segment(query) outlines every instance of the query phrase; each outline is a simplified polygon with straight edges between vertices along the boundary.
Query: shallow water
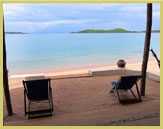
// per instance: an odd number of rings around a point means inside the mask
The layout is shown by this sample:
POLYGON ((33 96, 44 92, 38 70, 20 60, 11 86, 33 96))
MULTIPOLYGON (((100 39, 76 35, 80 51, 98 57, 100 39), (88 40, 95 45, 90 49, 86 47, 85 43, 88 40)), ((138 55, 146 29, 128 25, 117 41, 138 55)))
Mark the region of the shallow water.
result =
MULTIPOLYGON (((145 37, 145 33, 110 33, 108 34, 6 34, 7 59, 7 63, 9 74, 18 74, 37 73, 46 72, 59 71, 71 69, 75 69, 88 67, 102 65, 108 65, 115 64, 119 59, 123 59, 127 62, 142 61, 145 37)), ((160 33, 152 33, 151 42, 151 46, 158 56, 160 58, 160 33)), ((154 59, 151 53, 150 54, 150 59, 154 59)))

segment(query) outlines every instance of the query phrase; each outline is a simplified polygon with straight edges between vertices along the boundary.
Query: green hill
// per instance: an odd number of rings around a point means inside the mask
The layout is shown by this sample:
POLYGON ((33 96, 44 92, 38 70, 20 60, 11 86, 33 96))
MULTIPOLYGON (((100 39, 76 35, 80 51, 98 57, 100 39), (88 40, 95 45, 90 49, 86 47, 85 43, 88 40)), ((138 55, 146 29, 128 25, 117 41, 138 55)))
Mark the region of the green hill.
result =
MULTIPOLYGON (((117 29, 105 30, 100 30, 88 29, 80 31, 74 32, 70 32, 73 33, 145 33, 145 31, 131 31, 120 28, 115 28, 117 29)), ((151 32, 158 33, 161 31, 159 30, 154 30, 151 32)))
POLYGON ((7 34, 26 34, 28 33, 20 32, 4 32, 7 34))
MULTIPOLYGON (((152 33, 160 33, 160 30, 152 30, 152 33)), ((147 31, 140 31, 144 33, 147 31)))

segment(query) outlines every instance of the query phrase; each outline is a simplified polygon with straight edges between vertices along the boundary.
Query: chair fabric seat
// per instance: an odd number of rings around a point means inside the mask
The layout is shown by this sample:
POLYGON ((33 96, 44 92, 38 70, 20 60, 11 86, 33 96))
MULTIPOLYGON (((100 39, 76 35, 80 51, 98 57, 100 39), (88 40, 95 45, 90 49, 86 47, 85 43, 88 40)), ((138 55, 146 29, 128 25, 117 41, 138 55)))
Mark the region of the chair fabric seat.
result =
POLYGON ((132 92, 132 88, 135 84, 136 85, 136 89, 138 94, 139 100, 140 102, 141 100, 141 98, 137 84, 137 81, 142 77, 139 75, 132 75, 130 76, 121 76, 121 78, 118 82, 114 81, 113 81, 110 83, 114 86, 113 87, 110 92, 110 93, 114 93, 113 89, 114 90, 115 90, 118 92, 116 92, 120 103, 121 103, 120 96, 119 97, 119 92, 118 91, 121 90, 127 91, 130 90, 135 99, 136 97, 133 91, 132 92))
POLYGON ((39 113, 47 112, 49 111, 52 115, 53 107, 52 92, 50 82, 50 78, 48 79, 44 79, 34 80, 30 80, 24 81, 23 79, 24 91, 24 105, 25 115, 28 114, 28 118, 30 118, 30 115, 39 113), (37 103, 38 102, 44 101, 47 100, 49 107, 49 109, 43 110, 44 109, 40 110, 39 109, 34 111, 31 111, 30 106, 31 103, 33 102, 37 103), (28 108, 28 112, 25 110, 27 110, 26 107, 26 98, 28 99, 29 103, 28 108))
POLYGON ((48 81, 46 80, 41 80, 39 81, 33 80, 29 81, 26 81, 26 85, 27 89, 28 93, 27 91, 27 96, 29 100, 46 100, 50 99, 48 97, 48 81))

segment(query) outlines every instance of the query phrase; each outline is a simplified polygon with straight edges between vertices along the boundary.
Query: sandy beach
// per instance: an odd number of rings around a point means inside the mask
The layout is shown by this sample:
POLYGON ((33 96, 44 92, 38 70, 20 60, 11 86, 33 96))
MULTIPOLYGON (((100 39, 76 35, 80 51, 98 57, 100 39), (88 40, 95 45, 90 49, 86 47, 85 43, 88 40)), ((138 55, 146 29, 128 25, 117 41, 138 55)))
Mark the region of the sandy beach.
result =
POLYGON ((3 3, 3 41, 5 70, 4 74, 3 95, 3 109, 2 113, 3 117, 3 126, 84 126, 160 126, 160 78, 160 3, 126 3, 88 3, 67 3, 61 2, 46 4, 47 3, 38 4, 34 3, 28 4, 10 3, 12 4, 3 3), (142 67, 142 63, 147 56, 147 68, 142 67))
MULTIPOLYGON (((105 65, 105 66, 89 67, 84 69, 74 70, 66 71, 62 72, 58 72, 52 73, 54 72, 49 73, 45 73, 46 76, 53 76, 66 75, 75 74, 73 75, 77 74, 88 73, 89 70, 97 70, 108 69, 117 68, 117 65, 105 65)), ((158 66, 157 61, 153 60, 151 61, 149 61, 148 64, 147 71, 151 71, 160 72, 160 70, 158 66)), ((128 63, 126 64, 126 68, 132 69, 141 70, 142 62, 135 62, 133 63, 128 63)))
MULTIPOLYGON (((113 120, 122 121, 122 119, 134 119, 138 117, 145 118, 140 121, 136 120, 132 122, 126 123, 129 125, 160 125, 159 121, 160 103, 160 82, 155 81, 147 78, 147 86, 146 96, 142 97, 143 102, 138 104, 130 104, 126 106, 122 106, 118 104, 117 98, 113 95, 108 93, 112 87, 111 82, 112 81, 119 79, 119 75, 109 76, 105 76, 91 77, 88 72, 90 68, 87 69, 76 70, 54 73, 47 73, 43 74, 45 78, 49 77, 52 79, 51 83, 53 91, 54 108, 54 112, 52 117, 48 118, 36 119, 34 121, 28 120, 24 114, 23 87, 22 82, 25 78, 24 76, 10 77, 9 80, 10 90, 14 113, 12 117, 7 116, 5 101, 3 106, 4 118, 4 124, 7 125, 94 125, 102 123, 108 121, 108 123, 113 120), (148 115, 153 117, 149 119, 146 118, 148 115), (61 79, 52 80, 56 78, 63 78, 61 79), (68 77, 77 77, 75 78, 66 78, 68 77), (147 107, 150 110, 146 110, 147 107), (154 123, 150 122, 154 120, 154 123), (116 114, 113 112, 118 112, 116 114)), ((156 61, 150 61, 148 64, 148 71, 153 72, 160 72, 156 61)), ((126 68, 131 69, 136 69, 141 70, 141 62, 134 63, 128 64, 127 63, 126 68)), ((117 66, 103 66, 90 69, 99 70, 111 68, 117 68, 117 66)), ((123 98, 132 98, 131 94, 121 94, 123 98)), ((126 125, 123 121, 122 123, 116 124, 114 125, 126 125)), ((138 83, 140 89, 140 80, 138 83)), ((134 88, 134 93, 136 90, 134 88)))
MULTIPOLYGON (((33 74, 17 75, 10 75, 9 78, 9 83, 10 87, 8 88, 12 89, 20 87, 22 87, 22 80, 23 80, 27 77, 34 76, 38 76, 38 79, 43 77, 58 78, 72 77, 85 76, 90 76, 90 75, 89 71, 92 70, 96 70, 113 69, 118 68, 117 65, 112 65, 108 66, 105 66, 91 67, 83 69, 73 70, 64 71, 58 72, 42 73, 33 74), (42 77, 39 77, 40 76, 42 77)), ((156 73, 160 73, 160 70, 158 66, 157 61, 153 60, 154 61, 149 61, 148 63, 147 72, 156 73)), ((125 68, 127 69, 131 69, 141 71, 142 62, 136 62, 134 63, 127 63, 125 68)), ((37 77, 36 78, 37 80, 37 77)))

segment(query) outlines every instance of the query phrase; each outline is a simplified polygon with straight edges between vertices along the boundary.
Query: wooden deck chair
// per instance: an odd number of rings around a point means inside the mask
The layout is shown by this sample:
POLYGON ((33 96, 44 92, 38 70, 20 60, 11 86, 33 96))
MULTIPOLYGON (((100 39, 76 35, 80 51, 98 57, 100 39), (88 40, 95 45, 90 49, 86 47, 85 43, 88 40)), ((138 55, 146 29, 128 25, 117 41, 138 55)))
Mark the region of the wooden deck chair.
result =
POLYGON ((121 76, 120 80, 116 82, 115 81, 111 82, 113 86, 113 87, 110 92, 110 93, 114 93, 114 92, 116 93, 120 104, 121 104, 121 98, 120 100, 119 90, 123 90, 126 91, 130 90, 130 91, 134 97, 136 99, 139 100, 140 103, 142 101, 141 98, 138 87, 137 82, 141 77, 140 75, 134 75, 132 76, 121 76), (135 84, 138 96, 138 99, 136 97, 133 91, 132 92, 132 88, 135 84))
POLYGON ((50 79, 41 79, 39 80, 30 80, 24 81, 23 79, 24 91, 24 107, 25 115, 29 114, 28 115, 29 120, 31 117, 29 116, 33 115, 44 114, 42 113, 52 115, 53 109, 52 91, 50 84, 50 79), (35 104, 38 103, 42 103, 46 104, 46 107, 48 102, 48 108, 44 109, 31 111, 31 103, 35 104), (26 97, 28 100, 28 112, 27 110, 26 97))

